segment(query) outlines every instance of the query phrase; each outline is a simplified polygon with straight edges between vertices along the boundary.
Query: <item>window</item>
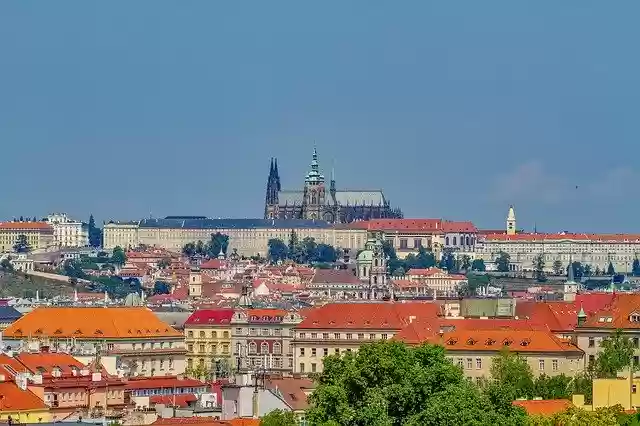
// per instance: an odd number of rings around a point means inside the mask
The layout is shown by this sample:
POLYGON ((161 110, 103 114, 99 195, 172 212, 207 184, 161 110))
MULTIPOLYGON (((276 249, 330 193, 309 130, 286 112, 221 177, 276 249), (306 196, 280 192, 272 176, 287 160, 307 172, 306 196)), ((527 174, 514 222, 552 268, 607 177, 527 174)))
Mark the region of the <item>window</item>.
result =
POLYGON ((558 369, 558 361, 557 359, 553 359, 552 362, 552 369, 553 371, 557 371, 558 369))
POLYGON ((193 331, 188 331, 187 336, 188 334, 188 338, 193 338, 193 331))
POLYGON ((341 336, 340 333, 334 333, 334 339, 340 339, 341 336))
POLYGON ((323 356, 328 356, 328 348, 324 348, 323 351, 323 356))
POLYGON ((316 371, 316 363, 311 363, 311 372, 315 373, 316 371))
POLYGON ((252 354, 256 354, 257 350, 257 346, 255 342, 250 342, 249 345, 249 353, 252 354))
POLYGON ((261 345, 261 352, 262 354, 266 354, 269 353, 269 346, 267 342, 262 342, 261 345))
POLYGON ((241 328, 236 328, 236 334, 238 335, 242 335, 243 331, 243 329, 241 328))
POLYGON ((275 336, 281 336, 282 334, 282 329, 278 328, 277 328, 273 330, 275 336))
POLYGON ((300 356, 305 356, 305 348, 300 348, 300 356))
POLYGON ((313 339, 317 339, 317 333, 311 333, 311 338, 313 339))
POLYGON ((306 372, 305 371, 305 365, 304 363, 300 363, 299 366, 299 371, 302 373, 306 372))
POLYGON ((457 245, 457 238, 455 235, 453 238, 453 244, 454 246, 457 245))
POLYGON ((458 358, 457 361, 457 366, 461 368, 463 367, 463 360, 462 358, 458 358))
POLYGON ((482 359, 480 358, 476 358, 476 369, 482 369, 482 359))
POLYGON ((408 243, 407 239, 403 238, 401 239, 400 240, 400 249, 407 249, 408 247, 408 243))
POLYGON ((306 337, 306 333, 300 333, 299 336, 300 339, 305 339, 306 337))
POLYGON ((200 344, 199 347, 199 351, 200 353, 204 353, 206 352, 205 350, 205 346, 204 344, 200 344))
POLYGON ((595 355, 589 355, 589 362, 588 360, 589 365, 593 365, 595 361, 595 355))
POLYGON ((634 337, 633 339, 633 343, 634 347, 638 348, 639 346, 640 341, 638 337, 634 337))
POLYGON ((339 348, 335 348, 334 352, 337 356, 338 355, 340 354, 340 350, 339 348))
POLYGON ((372 333, 369 335, 370 340, 371 339, 372 340, 376 339, 376 334, 372 333))
POLYGON ((223 333, 223 337, 224 339, 228 339, 229 337, 229 333, 228 331, 224 331, 223 333))
POLYGON ((229 352, 229 345, 227 344, 223 344, 222 346, 222 350, 223 354, 228 354, 229 352))
POLYGON ((638 356, 634 356, 633 358, 633 362, 634 366, 638 366, 640 364, 640 360, 638 356))
POLYGON ((311 351, 311 355, 312 357, 316 357, 317 352, 316 348, 312 348, 311 351))
POLYGON ((273 353, 276 354, 281 354, 282 352, 282 348, 280 343, 278 342, 274 342, 273 345, 273 353))
POLYGON ((422 247, 422 242, 421 238, 415 238, 414 241, 414 248, 418 248, 422 247))
POLYGON ((388 335, 386 334, 382 334, 381 337, 382 340, 386 340, 388 339, 388 335))
POLYGON ((364 333, 358 333, 358 339, 363 340, 364 338, 364 333))
POLYGON ((472 369, 473 367, 473 359, 471 358, 467 358, 467 363, 466 361, 467 367, 467 369, 472 369))
POLYGON ((347 340, 351 340, 352 338, 352 333, 348 333, 347 332, 346 337, 347 340))
POLYGON ((539 369, 540 371, 544 371, 545 367, 545 361, 544 359, 540 359, 539 362, 539 369))
POLYGON ((200 331, 199 333, 199 337, 201 338, 205 338, 205 331, 200 331))
POLYGON ((589 337, 588 340, 588 347, 592 348, 595 347, 595 338, 593 337, 589 337))
POLYGON ((261 331, 262 336, 268 336, 269 334, 269 329, 263 328, 261 331))
POLYGON ((189 344, 187 347, 189 353, 190 351, 192 354, 193 350, 193 344, 189 344))
POLYGON ((250 328, 249 330, 249 334, 254 336, 257 335, 257 329, 253 328, 250 328))

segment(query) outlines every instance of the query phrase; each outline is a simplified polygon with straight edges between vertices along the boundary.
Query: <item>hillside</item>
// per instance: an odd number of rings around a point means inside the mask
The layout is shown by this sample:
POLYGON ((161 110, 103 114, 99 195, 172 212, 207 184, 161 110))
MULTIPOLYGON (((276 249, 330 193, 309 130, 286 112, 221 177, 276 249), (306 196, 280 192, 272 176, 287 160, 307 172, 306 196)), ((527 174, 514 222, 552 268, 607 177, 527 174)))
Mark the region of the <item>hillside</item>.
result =
POLYGON ((50 297, 63 294, 68 294, 73 291, 71 286, 59 281, 55 281, 40 277, 32 276, 26 276, 22 273, 12 272, 0 271, 0 297, 18 297, 31 298, 35 297, 36 290, 38 290, 41 297, 50 297))

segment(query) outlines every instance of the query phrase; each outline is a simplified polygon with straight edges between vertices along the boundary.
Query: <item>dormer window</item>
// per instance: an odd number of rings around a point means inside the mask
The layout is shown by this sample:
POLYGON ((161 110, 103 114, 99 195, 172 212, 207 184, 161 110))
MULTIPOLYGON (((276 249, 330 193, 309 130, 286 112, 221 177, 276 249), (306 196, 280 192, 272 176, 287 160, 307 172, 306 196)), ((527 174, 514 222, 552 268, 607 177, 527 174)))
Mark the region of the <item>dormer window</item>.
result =
POLYGON ((457 339, 455 338, 449 338, 451 339, 447 340, 447 344, 450 345, 455 345, 457 343, 457 339))
POLYGON ((60 329, 56 329, 54 333, 54 334, 59 335, 57 334, 62 334, 62 330, 60 329))
POLYGON ((520 343, 521 346, 529 346, 531 342, 531 340, 527 338, 525 339, 523 339, 520 343))
POLYGON ((493 345, 495 342, 495 340, 491 338, 488 338, 485 342, 486 345, 489 346, 493 345))
POLYGON ((505 339, 504 339, 502 343, 503 343, 503 346, 509 346, 514 342, 511 339, 507 338, 505 339))
POLYGON ((75 335, 82 334, 82 331, 80 329, 76 329, 73 334, 75 335))
POLYGON ((468 344, 466 345, 474 345, 476 342, 477 341, 472 338, 468 338, 466 343, 468 344))
POLYGON ((640 313, 636 312, 633 312, 629 317, 630 322, 632 322, 636 323, 640 322, 640 313))

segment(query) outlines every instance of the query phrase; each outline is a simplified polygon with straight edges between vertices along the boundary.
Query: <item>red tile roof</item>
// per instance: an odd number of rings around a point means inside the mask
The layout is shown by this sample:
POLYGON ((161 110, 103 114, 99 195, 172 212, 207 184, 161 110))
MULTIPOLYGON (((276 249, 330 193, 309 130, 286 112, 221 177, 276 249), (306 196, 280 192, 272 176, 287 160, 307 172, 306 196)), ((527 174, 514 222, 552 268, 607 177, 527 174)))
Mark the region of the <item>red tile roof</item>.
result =
POLYGON ((30 391, 20 389, 14 382, 0 382, 0 412, 32 411, 35 410, 45 410, 48 408, 40 398, 30 391))
POLYGON ((49 224, 45 222, 5 222, 0 224, 0 230, 24 230, 26 231, 31 230, 35 230, 48 231, 53 232, 53 228, 49 224))
POLYGON ((208 270, 211 269, 215 270, 220 269, 224 266, 225 266, 225 262, 219 259, 211 259, 206 262, 205 262, 200 265, 200 269, 208 270))
POLYGON ((513 401, 513 405, 521 407, 530 415, 552 416, 553 415, 564 411, 573 406, 572 402, 565 399, 558 399, 554 400, 519 400, 513 401))
POLYGON ((312 279, 311 278, 311 283, 316 284, 361 284, 361 282, 351 271, 343 269, 335 270, 337 269, 316 269, 312 279))
POLYGON ((184 408, 189 406, 189 404, 197 401, 197 397, 193 394, 183 394, 179 395, 155 395, 150 397, 150 403, 157 404, 164 404, 168 406, 175 406, 184 408))
POLYGON ((588 315, 583 327, 590 328, 623 329, 640 329, 640 321, 632 321, 630 316, 636 316, 640 317, 640 294, 617 293, 610 304, 588 315))
POLYGON ((397 303, 385 302, 387 303, 332 303, 306 311, 306 318, 295 328, 300 329, 360 329, 383 330, 399 330, 413 320, 424 318, 436 318, 440 310, 439 305, 428 302, 419 302, 397 303))
POLYGON ((294 410, 306 410, 309 406, 305 390, 314 388, 315 386, 312 380, 305 378, 291 378, 287 377, 278 379, 274 378, 267 379, 265 383, 266 388, 275 392, 294 410))
POLYGON ((235 311, 231 309, 202 309, 194 312, 186 321, 184 325, 189 326, 229 325, 235 311))
POLYGON ((74 368, 78 370, 84 369, 85 365, 77 360, 69 354, 57 352, 45 353, 28 353, 24 352, 16 356, 17 361, 21 363, 29 370, 33 373, 41 372, 43 377, 51 377, 54 368, 58 368, 63 376, 68 376, 72 374, 74 368))
POLYGON ((368 221, 355 222, 349 225, 352 228, 391 232, 395 232, 434 233, 460 232, 467 233, 477 233, 477 228, 470 222, 463 222, 451 221, 440 219, 373 219, 368 221))
POLYGON ((640 243, 640 235, 636 234, 589 234, 567 233, 519 233, 514 235, 500 234, 488 234, 483 238, 488 241, 517 242, 528 242, 561 241, 565 240, 587 242, 607 242, 620 243, 625 242, 640 243))

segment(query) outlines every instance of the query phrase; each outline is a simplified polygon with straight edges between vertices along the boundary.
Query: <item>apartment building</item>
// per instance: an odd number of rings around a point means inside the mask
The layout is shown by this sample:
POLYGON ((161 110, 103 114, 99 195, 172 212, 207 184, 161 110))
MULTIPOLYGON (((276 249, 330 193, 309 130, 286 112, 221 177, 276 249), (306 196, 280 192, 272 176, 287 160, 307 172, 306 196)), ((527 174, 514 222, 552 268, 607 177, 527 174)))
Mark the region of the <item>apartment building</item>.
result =
POLYGON ((54 244, 54 228, 45 222, 13 221, 9 222, 0 223, 0 252, 12 252, 17 241, 20 236, 24 235, 31 249, 34 250, 46 249, 54 244))
POLYGON ((435 267, 424 269, 410 269, 403 278, 393 278, 393 284, 395 293, 399 295, 422 296, 426 296, 435 295, 436 297, 447 296, 457 296, 459 287, 467 283, 467 279, 465 275, 455 274, 451 274, 444 270, 435 267))
POLYGON ((202 309, 194 312, 186 321, 184 325, 185 340, 187 349, 186 359, 187 371, 199 370, 221 374, 225 371, 230 371, 233 367, 233 362, 231 357, 232 339, 232 328, 231 323, 234 313, 233 309, 202 309))
POLYGON ((296 312, 277 309, 248 309, 236 311, 231 322, 232 326, 233 356, 236 362, 235 368, 240 371, 248 371, 263 368, 270 371, 291 372, 294 366, 293 342, 294 332, 294 327, 302 321, 302 317, 296 312))
POLYGON ((185 350, 183 334, 158 319, 151 310, 143 307, 63 307, 40 307, 28 313, 10 325, 3 333, 3 339, 7 345, 16 348, 35 344, 53 347, 66 352, 77 352, 96 351, 116 357, 116 367, 125 376, 160 376, 182 374, 185 370, 185 350))
POLYGON ((236 249, 238 254, 249 257, 254 255, 267 256, 269 239, 278 239, 287 242, 293 230, 300 240, 307 237, 314 238, 317 243, 325 243, 333 246, 352 249, 363 248, 367 237, 366 230, 348 228, 336 229, 328 222, 309 220, 283 219, 212 219, 204 217, 187 217, 172 216, 162 219, 145 219, 135 222, 109 222, 104 225, 104 249, 112 249, 117 246, 128 248, 142 245, 153 246, 175 251, 180 251, 187 243, 201 241, 206 242, 211 239, 211 235, 218 232, 229 236, 229 251, 236 249))
POLYGON ((47 216, 46 221, 54 230, 54 244, 59 247, 85 247, 89 245, 88 226, 80 221, 77 221, 70 218, 64 213, 55 213, 47 216))
POLYGON ((293 342, 294 366, 294 373, 318 373, 323 371, 322 357, 357 350, 363 344, 383 340, 390 340, 408 324, 419 319, 436 319, 440 310, 438 304, 413 302, 407 303, 388 303, 335 303, 312 309, 307 312, 304 320, 295 327, 295 338, 293 342))

